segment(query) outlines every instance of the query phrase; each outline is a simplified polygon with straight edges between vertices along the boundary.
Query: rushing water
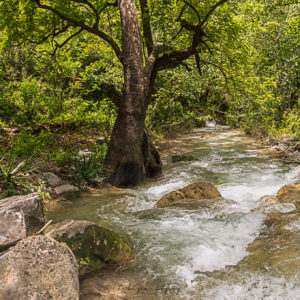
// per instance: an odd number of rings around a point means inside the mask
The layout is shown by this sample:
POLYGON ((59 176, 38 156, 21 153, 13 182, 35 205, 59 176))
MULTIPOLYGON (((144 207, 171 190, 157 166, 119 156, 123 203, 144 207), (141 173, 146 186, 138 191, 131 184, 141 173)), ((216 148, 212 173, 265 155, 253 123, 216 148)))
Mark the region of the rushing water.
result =
POLYGON ((135 271, 144 282, 155 280, 157 288, 155 299, 300 299, 300 232, 299 215, 293 212, 294 207, 278 206, 278 210, 287 213, 289 217, 284 229, 266 233, 262 236, 265 229, 264 221, 267 216, 261 208, 260 198, 266 194, 275 195, 282 186, 296 180, 298 175, 295 166, 285 164, 253 139, 243 135, 240 131, 208 128, 196 131, 186 136, 172 141, 163 153, 164 169, 163 175, 135 189, 118 190, 114 189, 101 190, 90 194, 83 194, 69 199, 49 208, 48 216, 57 220, 66 218, 91 220, 113 229, 126 232, 132 239, 139 256, 139 265, 135 271), (169 209, 156 209, 155 204, 164 194, 197 181, 207 181, 215 184, 225 200, 216 204, 212 207, 195 210, 169 209), (171 163, 171 154, 185 153, 196 157, 195 161, 175 164, 171 163), (260 243, 254 245, 252 254, 247 251, 248 245, 259 237, 260 243))

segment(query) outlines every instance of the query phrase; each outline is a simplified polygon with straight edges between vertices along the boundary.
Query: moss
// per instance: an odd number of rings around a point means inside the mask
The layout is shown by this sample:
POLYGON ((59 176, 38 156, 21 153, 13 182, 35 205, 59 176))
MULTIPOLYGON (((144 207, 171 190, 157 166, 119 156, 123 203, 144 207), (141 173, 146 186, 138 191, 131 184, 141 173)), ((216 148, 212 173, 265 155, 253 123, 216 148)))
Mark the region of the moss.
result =
POLYGON ((63 234, 62 236, 56 237, 56 239, 67 244, 73 252, 77 260, 80 272, 86 272, 102 268, 106 264, 118 264, 130 260, 133 251, 131 246, 111 231, 105 228, 95 225, 91 225, 86 228, 84 232, 76 234, 76 236, 69 238, 67 233, 63 234))

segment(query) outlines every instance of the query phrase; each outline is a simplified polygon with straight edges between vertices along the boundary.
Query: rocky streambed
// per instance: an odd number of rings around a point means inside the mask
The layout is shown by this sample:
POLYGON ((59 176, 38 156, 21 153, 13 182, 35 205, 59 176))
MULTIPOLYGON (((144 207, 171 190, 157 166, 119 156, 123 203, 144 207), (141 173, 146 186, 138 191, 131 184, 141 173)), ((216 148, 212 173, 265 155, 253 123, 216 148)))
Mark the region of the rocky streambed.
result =
MULTIPOLYGON (((26 225, 15 239, 0 230, 0 241, 8 240, 2 250, 10 246, 9 250, 0 256, 0 268, 5 271, 0 278, 0 299, 21 299, 21 293, 42 299, 49 299, 51 293, 61 292, 61 299, 87 299, 296 299, 300 293, 299 277, 300 263, 300 237, 299 214, 300 192, 300 170, 296 163, 286 162, 278 154, 276 148, 272 151, 239 131, 222 128, 198 130, 186 136, 161 144, 165 168, 161 176, 135 189, 118 189, 108 186, 91 193, 82 193, 62 198, 47 205, 46 220, 53 219, 55 224, 46 228, 43 236, 32 236, 45 222, 38 223, 37 228, 26 231, 26 225), (23 269, 15 262, 22 262, 20 252, 24 255, 27 267, 23 269), (14 289, 20 292, 15 298, 10 294, 14 289), (51 258, 51 252, 56 258, 57 268, 51 258), (41 274, 40 278, 34 274, 33 269, 41 274), (28 249, 38 254, 28 255, 28 249), (27 289, 30 283, 37 288, 27 289), (65 272, 59 268, 66 264, 65 272), (63 273, 66 277, 62 286, 63 273), (40 262, 40 269, 35 266, 40 262)), ((15 225, 18 211, 15 207, 11 220, 15 225)), ((24 212, 20 208, 19 215, 24 212)), ((28 224, 24 220, 20 224, 28 224)))

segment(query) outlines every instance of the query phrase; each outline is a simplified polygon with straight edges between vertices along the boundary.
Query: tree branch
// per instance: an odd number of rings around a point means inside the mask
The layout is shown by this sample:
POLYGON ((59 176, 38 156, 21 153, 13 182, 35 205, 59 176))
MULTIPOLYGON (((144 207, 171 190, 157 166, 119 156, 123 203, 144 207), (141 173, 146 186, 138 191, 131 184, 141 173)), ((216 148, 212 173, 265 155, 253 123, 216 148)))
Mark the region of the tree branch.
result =
POLYGON ((122 53, 118 45, 113 38, 108 35, 104 32, 99 30, 95 27, 91 27, 83 22, 72 18, 66 15, 54 8, 48 5, 44 4, 42 4, 40 0, 30 0, 36 3, 39 8, 50 11, 65 21, 69 23, 69 25, 75 27, 79 27, 83 30, 85 30, 90 33, 94 34, 101 38, 105 41, 112 47, 120 61, 121 61, 122 64, 122 53))
POLYGON ((53 54, 53 56, 54 56, 59 48, 61 48, 67 44, 71 39, 80 34, 83 30, 81 27, 80 30, 76 32, 70 36, 61 44, 60 44, 55 41, 56 46, 55 47, 53 54))
POLYGON ((207 14, 206 14, 204 18, 199 25, 202 27, 208 20, 211 15, 218 7, 227 2, 229 1, 227 0, 221 0, 219 1, 215 4, 215 5, 211 7, 207 14))
POLYGON ((193 5, 188 2, 189 1, 184 0, 184 3, 188 6, 196 13, 199 23, 201 22, 200 16, 199 13, 193 5))
POLYGON ((150 20, 149 9, 147 0, 140 0, 141 12, 142 22, 143 30, 145 38, 148 53, 149 57, 153 49, 153 38, 151 28, 150 20))

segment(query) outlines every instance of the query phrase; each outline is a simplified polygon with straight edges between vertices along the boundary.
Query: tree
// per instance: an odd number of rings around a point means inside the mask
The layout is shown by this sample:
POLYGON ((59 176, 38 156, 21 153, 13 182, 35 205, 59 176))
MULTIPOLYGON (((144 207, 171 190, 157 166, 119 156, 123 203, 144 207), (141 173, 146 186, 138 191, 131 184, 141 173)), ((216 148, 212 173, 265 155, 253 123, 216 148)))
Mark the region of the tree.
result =
POLYGON ((120 0, 113 2, 101 0, 63 0, 59 1, 43 0, 13 0, 0 3, 0 12, 2 17, 2 27, 6 28, 8 35, 17 39, 37 43, 41 43, 51 40, 55 52, 66 44, 73 38, 84 32, 97 36, 110 45, 122 65, 124 74, 124 83, 121 101, 116 122, 112 134, 107 157, 107 161, 111 169, 110 182, 116 186, 123 186, 139 184, 144 180, 145 176, 153 176, 160 172, 162 165, 158 153, 151 142, 145 130, 145 119, 147 108, 149 104, 155 79, 159 71, 185 64, 186 59, 193 57, 201 74, 201 64, 207 63, 201 59, 199 53, 207 50, 212 53, 209 44, 217 43, 224 33, 220 25, 225 19, 220 22, 215 37, 212 29, 217 22, 215 17, 212 27, 208 26, 211 17, 219 7, 224 5, 229 0, 209 1, 202 3, 193 0, 171 1, 139 0, 139 4, 134 0, 120 0), (156 37, 152 34, 156 31, 156 37), (66 37, 63 41, 61 36, 66 37), (120 31, 122 38, 120 42, 120 31), (141 29, 139 15, 141 20, 141 29))

